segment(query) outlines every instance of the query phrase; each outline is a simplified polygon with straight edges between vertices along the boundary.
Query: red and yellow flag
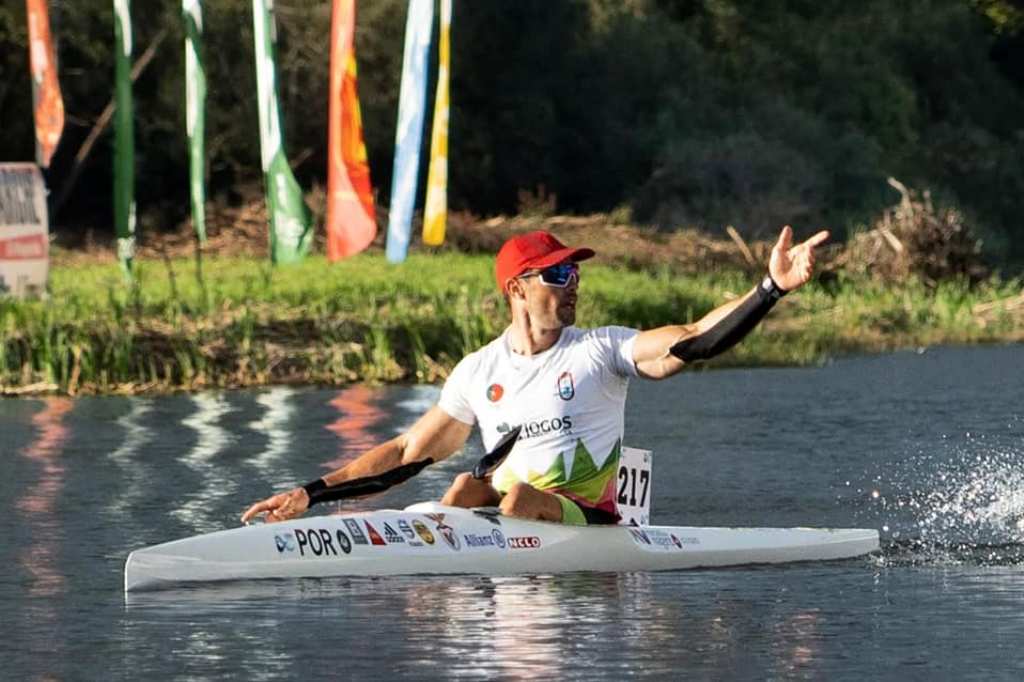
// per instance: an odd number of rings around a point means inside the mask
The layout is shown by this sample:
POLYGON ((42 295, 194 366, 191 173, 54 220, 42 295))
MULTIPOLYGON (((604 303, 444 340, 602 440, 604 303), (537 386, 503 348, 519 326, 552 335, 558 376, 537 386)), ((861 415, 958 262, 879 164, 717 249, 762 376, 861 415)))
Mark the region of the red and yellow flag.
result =
POLYGON ((370 245, 376 236, 377 229, 371 183, 356 87, 357 72, 354 46, 355 0, 334 0, 332 16, 329 101, 328 188, 326 226, 328 259, 333 261, 356 254, 370 245))
POLYGON ((48 167, 61 136, 64 123, 64 108, 57 75, 55 56, 50 30, 47 4, 47 0, 26 0, 30 54, 30 67, 32 76, 35 105, 34 115, 37 144, 37 160, 40 166, 48 167))

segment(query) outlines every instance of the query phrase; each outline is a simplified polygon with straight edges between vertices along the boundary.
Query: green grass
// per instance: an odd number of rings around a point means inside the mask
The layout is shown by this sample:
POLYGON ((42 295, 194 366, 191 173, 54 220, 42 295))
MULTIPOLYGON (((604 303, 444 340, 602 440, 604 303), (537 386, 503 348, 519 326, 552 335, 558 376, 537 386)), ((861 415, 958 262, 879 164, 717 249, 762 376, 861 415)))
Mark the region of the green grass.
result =
MULTIPOLYGON (((28 386, 68 392, 123 392, 245 386, 280 382, 334 384, 361 381, 439 381, 459 358, 497 336, 507 323, 508 312, 494 286, 492 257, 441 253, 412 255, 402 266, 391 266, 379 254, 363 255, 333 265, 316 256, 297 266, 273 268, 262 261, 244 258, 207 258, 202 282, 191 259, 137 263, 135 285, 127 285, 115 263, 55 267, 51 274, 50 299, 42 302, 0 302, 0 387, 10 390, 28 386)), ((937 344, 1021 340, 1024 323, 1019 313, 994 309, 982 317, 972 312, 977 304, 1020 295, 1020 282, 994 280, 974 288, 961 283, 943 283, 935 292, 914 281, 895 288, 872 282, 841 280, 827 287, 815 284, 784 300, 760 328, 713 365, 810 364, 837 354, 937 344)), ((719 303, 747 291, 753 282, 740 273, 717 273, 699 277, 676 275, 668 271, 642 272, 587 265, 582 282, 578 323, 582 326, 617 324, 645 328, 694 320, 719 303)))

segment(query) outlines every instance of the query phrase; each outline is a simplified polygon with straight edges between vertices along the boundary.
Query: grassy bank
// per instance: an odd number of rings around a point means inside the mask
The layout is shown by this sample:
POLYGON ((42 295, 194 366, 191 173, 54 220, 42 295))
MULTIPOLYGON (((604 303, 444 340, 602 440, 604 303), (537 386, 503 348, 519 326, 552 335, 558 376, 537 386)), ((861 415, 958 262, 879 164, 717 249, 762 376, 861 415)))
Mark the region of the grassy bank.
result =
MULTIPOLYGON (((508 314, 493 282, 491 255, 415 254, 402 266, 389 266, 379 254, 363 255, 332 266, 316 256, 297 266, 274 269, 259 259, 215 257, 205 259, 201 278, 190 258, 138 263, 136 285, 128 288, 115 264, 85 262, 54 267, 49 301, 28 303, 0 302, 0 390, 6 393, 55 390, 65 392, 128 392, 293 383, 335 384, 362 381, 439 381, 462 355, 481 346, 503 330, 508 314)), ((1024 340, 1024 315, 1020 282, 991 281, 972 288, 956 283, 943 283, 933 290, 912 282, 895 287, 841 278, 827 286, 815 284, 784 300, 760 329, 713 365, 808 364, 839 354, 938 344, 1024 340)), ((587 264, 582 282, 578 324, 584 326, 619 324, 643 328, 695 319, 718 303, 747 290, 753 284, 750 275, 728 271, 699 276, 674 275, 668 270, 640 272, 587 264)))

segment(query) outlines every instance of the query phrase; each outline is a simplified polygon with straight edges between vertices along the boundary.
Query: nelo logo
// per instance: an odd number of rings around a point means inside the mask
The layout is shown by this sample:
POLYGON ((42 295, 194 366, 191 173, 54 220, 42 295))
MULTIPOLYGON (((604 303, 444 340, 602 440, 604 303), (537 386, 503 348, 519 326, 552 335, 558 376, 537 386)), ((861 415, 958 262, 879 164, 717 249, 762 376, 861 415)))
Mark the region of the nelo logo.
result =
POLYGON ((516 537, 507 537, 507 546, 512 549, 535 549, 541 547, 541 541, 539 537, 533 536, 520 536, 516 537))
POLYGON ((503 387, 499 384, 496 383, 489 386, 486 393, 487 397, 490 402, 498 402, 502 398, 504 391, 503 387))

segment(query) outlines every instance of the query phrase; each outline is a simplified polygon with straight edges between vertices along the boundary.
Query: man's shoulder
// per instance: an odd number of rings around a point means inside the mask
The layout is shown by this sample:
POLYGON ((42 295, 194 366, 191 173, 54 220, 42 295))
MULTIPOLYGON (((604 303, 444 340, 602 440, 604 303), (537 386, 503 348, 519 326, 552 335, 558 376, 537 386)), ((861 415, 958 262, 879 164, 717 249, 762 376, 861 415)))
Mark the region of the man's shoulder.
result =
POLYGON ((625 341, 637 334, 638 330, 629 327, 612 325, 605 326, 586 328, 569 327, 567 331, 571 332, 570 341, 576 343, 606 343, 610 341, 625 341))

